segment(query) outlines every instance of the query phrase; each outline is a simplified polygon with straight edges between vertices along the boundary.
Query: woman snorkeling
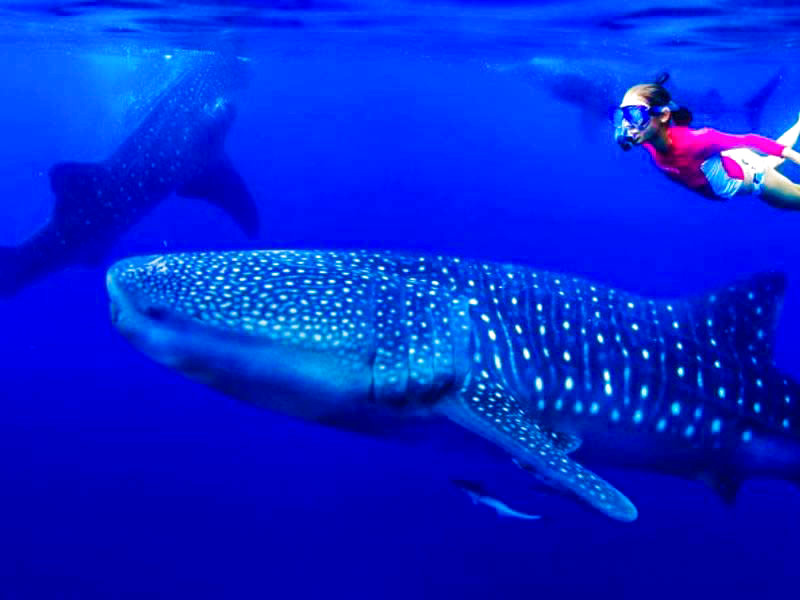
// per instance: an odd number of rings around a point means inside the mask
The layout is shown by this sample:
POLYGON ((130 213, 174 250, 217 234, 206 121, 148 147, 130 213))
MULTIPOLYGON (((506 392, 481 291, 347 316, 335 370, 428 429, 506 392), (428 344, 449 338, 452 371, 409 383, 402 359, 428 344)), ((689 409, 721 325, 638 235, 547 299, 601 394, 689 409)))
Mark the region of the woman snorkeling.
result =
POLYGON ((655 165, 672 179, 705 196, 714 199, 727 199, 739 194, 752 194, 758 196, 771 205, 783 208, 800 209, 800 186, 775 170, 786 158, 800 165, 800 154, 792 149, 800 134, 800 119, 776 141, 755 134, 733 135, 708 128, 690 129, 691 111, 672 102, 669 92, 662 86, 668 76, 663 75, 654 83, 635 85, 627 91, 619 107, 614 111, 615 139, 625 151, 636 145, 643 145, 653 158, 655 165), (754 150, 764 153, 769 156, 758 155, 754 150))

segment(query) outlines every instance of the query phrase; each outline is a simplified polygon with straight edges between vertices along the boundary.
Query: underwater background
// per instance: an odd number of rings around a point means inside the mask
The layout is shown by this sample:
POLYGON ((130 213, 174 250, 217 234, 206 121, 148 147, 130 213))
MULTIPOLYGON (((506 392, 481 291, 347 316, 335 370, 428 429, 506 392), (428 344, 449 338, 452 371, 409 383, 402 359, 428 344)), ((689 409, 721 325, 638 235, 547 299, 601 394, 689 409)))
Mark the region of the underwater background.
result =
MULTIPOLYGON (((776 362, 789 376, 800 377, 800 213, 778 211, 751 197, 712 203, 672 183, 652 167, 645 152, 620 152, 605 112, 629 86, 667 70, 676 101, 694 97, 695 124, 775 138, 796 121, 800 105, 800 10, 777 2, 549 2, 288 0, 271 2, 3 2, 0 14, 0 247, 22 243, 49 218, 53 202, 47 171, 57 161, 99 161, 114 151, 160 89, 173 57, 200 50, 216 51, 222 40, 235 40, 253 75, 236 99, 237 116, 224 147, 260 206, 261 238, 250 241, 224 212, 200 200, 172 196, 126 233, 100 267, 68 267, 0 302, 0 598, 490 598, 611 597, 615 598, 792 597, 800 587, 800 490, 785 481, 747 481, 734 506, 726 506, 705 484, 660 475, 595 467, 638 505, 640 516, 632 525, 615 522, 567 498, 535 489, 507 458, 471 448, 441 448, 434 439, 412 444, 325 428, 245 405, 165 369, 138 353, 111 327, 103 268, 122 256, 181 250, 244 248, 372 248, 423 251, 521 263, 589 278, 644 295, 671 297, 702 293, 767 269, 786 272, 789 285, 777 334, 776 362), (538 522, 501 519, 486 506, 474 506, 451 479, 480 479, 515 507, 544 516, 538 522), (777 82, 754 110, 748 101, 772 80, 777 82)), ((797 181, 800 168, 788 164, 782 171, 797 181)))

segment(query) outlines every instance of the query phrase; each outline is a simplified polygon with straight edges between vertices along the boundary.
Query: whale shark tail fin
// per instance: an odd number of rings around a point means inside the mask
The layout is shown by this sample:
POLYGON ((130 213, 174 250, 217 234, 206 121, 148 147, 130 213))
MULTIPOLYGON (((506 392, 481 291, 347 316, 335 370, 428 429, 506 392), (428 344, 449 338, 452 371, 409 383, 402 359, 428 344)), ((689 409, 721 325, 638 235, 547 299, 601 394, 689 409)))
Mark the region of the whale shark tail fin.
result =
POLYGON ((751 131, 758 131, 760 128, 763 111, 768 101, 780 83, 783 77, 783 73, 779 71, 758 90, 745 104, 745 108, 749 126, 751 131))
POLYGON ((201 175, 188 182, 176 191, 179 196, 204 199, 226 212, 251 239, 257 237, 259 232, 259 222, 257 206, 242 178, 233 166, 228 158, 224 156, 208 166, 201 175))

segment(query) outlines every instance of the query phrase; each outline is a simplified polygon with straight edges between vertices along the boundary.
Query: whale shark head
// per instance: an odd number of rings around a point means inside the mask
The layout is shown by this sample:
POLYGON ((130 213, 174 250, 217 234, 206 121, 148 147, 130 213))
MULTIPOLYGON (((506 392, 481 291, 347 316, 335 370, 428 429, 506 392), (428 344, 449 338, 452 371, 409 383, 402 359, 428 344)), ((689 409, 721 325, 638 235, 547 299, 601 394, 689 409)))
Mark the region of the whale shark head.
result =
POLYGON ((107 282, 113 323, 133 345, 158 362, 234 396, 285 413, 320 421, 345 420, 369 404, 372 384, 372 329, 368 310, 369 282, 342 264, 313 253, 268 252, 216 253, 211 252, 132 258, 118 262, 108 271, 107 282))

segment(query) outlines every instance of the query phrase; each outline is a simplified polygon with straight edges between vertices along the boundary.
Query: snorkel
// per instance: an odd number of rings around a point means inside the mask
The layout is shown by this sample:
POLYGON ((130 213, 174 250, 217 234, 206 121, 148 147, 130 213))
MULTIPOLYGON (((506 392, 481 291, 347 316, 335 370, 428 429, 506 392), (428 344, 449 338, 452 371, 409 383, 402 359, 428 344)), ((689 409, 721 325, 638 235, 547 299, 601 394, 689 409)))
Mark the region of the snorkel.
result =
POLYGON ((665 106, 627 105, 613 109, 611 117, 615 128, 614 139, 623 151, 629 151, 636 143, 636 137, 632 131, 644 132, 649 126, 652 117, 662 114, 665 110, 676 111, 679 107, 670 100, 665 106))
POLYGON ((614 137, 616 142, 620 147, 624 151, 629 151, 633 146, 633 137, 630 133, 628 128, 623 126, 618 126, 615 131, 614 137))

